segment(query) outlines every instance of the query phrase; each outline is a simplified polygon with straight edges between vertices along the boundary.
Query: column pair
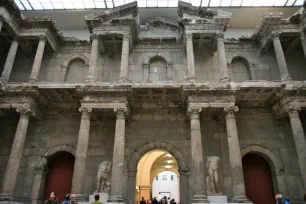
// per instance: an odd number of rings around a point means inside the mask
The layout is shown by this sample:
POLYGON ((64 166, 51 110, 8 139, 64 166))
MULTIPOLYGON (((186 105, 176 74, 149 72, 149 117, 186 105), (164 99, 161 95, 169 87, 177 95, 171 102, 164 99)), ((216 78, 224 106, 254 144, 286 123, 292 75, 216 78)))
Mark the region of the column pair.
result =
POLYGON ((24 104, 16 109, 16 111, 20 113, 20 115, 15 135, 8 162, 6 169, 2 186, 1 194, 8 197, 9 199, 13 199, 15 189, 21 161, 26 137, 30 116, 35 114, 31 108, 29 104, 24 104))

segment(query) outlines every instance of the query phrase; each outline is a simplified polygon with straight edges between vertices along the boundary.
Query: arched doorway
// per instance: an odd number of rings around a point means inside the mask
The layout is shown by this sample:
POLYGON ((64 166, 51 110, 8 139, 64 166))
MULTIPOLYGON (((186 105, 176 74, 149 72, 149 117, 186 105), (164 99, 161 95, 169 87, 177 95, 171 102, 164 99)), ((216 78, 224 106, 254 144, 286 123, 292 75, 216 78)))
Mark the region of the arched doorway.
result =
POLYGON ((258 155, 254 154, 246 154, 242 159, 243 169, 245 182, 246 192, 247 197, 256 204, 270 204, 275 202, 274 199, 274 194, 273 185, 270 168, 269 164, 266 162, 264 158, 258 155))
POLYGON ((57 195, 58 201, 61 202, 64 200, 66 194, 71 192, 72 179, 75 159, 73 155, 69 153, 65 152, 59 152, 53 157, 52 157, 48 163, 48 166, 49 172, 47 176, 46 181, 44 195, 44 200, 49 198, 49 196, 51 192, 55 192, 57 195))
POLYGON ((137 176, 136 187, 137 191, 136 196, 136 201, 140 201, 143 197, 147 200, 156 197, 157 199, 161 199, 165 196, 168 198, 174 199, 178 202, 180 201, 179 194, 179 180, 178 165, 176 160, 169 152, 162 150, 154 150, 148 152, 142 156, 138 163, 137 170, 137 176))

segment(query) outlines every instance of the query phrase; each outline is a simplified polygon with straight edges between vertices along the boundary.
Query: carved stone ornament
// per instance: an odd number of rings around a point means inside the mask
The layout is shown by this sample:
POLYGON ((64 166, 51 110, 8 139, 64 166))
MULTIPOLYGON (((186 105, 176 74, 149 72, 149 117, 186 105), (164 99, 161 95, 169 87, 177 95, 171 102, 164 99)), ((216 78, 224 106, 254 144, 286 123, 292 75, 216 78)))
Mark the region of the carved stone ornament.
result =
POLYGON ((301 107, 297 106, 290 106, 289 109, 288 114, 289 112, 289 117, 292 118, 299 118, 299 111, 301 111, 301 107))
POLYGON ((271 35, 270 35, 272 39, 278 39, 279 38, 281 33, 279 32, 272 32, 271 35))
POLYGON ((91 40, 98 39, 99 39, 100 35, 99 35, 95 33, 93 34, 91 34, 90 38, 91 40))
POLYGON ((281 80, 284 81, 292 81, 292 79, 290 75, 288 74, 284 74, 281 76, 281 80))
POLYGON ((130 40, 130 34, 123 34, 123 40, 128 41, 130 40))
POLYGON ((127 109, 125 108, 116 108, 113 110, 117 113, 116 114, 117 119, 125 119, 125 115, 127 111, 127 109))
POLYGON ((228 119, 233 118, 234 120, 235 116, 235 111, 236 113, 239 109, 238 106, 233 106, 235 107, 224 108, 225 113, 226 115, 226 119, 228 119))
POLYGON ((112 162, 108 161, 103 161, 99 166, 99 168, 97 174, 97 184, 95 193, 110 193, 110 189, 111 183, 109 179, 109 173, 111 169, 112 162))
POLYGON ((219 181, 218 170, 220 159, 220 157, 216 156, 211 156, 207 157, 207 164, 206 166, 208 170, 208 176, 206 176, 207 194, 212 196, 221 195, 222 195, 222 193, 219 188, 219 181))
POLYGON ((47 158, 45 157, 39 157, 39 158, 36 164, 35 169, 38 170, 44 170, 45 166, 46 168, 47 162, 47 158))
POLYGON ((82 114, 82 119, 90 119, 91 114, 92 110, 91 108, 81 107, 80 106, 79 110, 82 114))
POLYGON ((190 120, 194 120, 195 119, 199 120, 200 116, 199 115, 202 110, 201 108, 190 108, 189 106, 188 111, 189 116, 190 114, 190 120))
POLYGON ((223 32, 221 33, 217 33, 216 36, 217 39, 224 39, 224 33, 223 32))
POLYGON ((39 35, 39 40, 42 41, 47 41, 47 36, 43 35, 41 35, 40 37, 39 35))
POLYGON ((21 105, 16 107, 16 111, 20 113, 21 116, 24 116, 29 114, 33 116, 35 115, 35 113, 30 103, 25 103, 21 105))

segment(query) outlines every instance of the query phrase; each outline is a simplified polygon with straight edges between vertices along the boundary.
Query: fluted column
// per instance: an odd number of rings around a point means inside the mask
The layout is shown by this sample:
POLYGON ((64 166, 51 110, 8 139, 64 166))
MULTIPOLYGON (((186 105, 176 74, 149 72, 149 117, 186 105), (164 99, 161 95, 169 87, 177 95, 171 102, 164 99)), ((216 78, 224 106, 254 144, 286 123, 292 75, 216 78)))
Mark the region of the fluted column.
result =
POLYGON ((227 64, 226 56, 224 42, 224 33, 218 33, 216 37, 217 37, 217 41, 218 57, 220 69, 221 75, 221 81, 229 81, 230 79, 228 75, 228 71, 227 64))
POLYGON ((90 120, 92 109, 82 107, 78 110, 82 113, 81 118, 80 127, 77 144, 75 160, 73 176, 72 183, 72 193, 77 194, 81 194, 83 187, 86 170, 86 166, 87 156, 89 137, 90 129, 90 120))
POLYGON ((130 36, 129 34, 125 34, 123 35, 122 50, 121 58, 120 75, 120 81, 128 81, 128 75, 129 57, 129 44, 130 36))
POLYGON ((210 203, 207 199, 206 191, 205 178, 204 166, 203 157, 202 142, 200 124, 200 118, 199 114, 201 111, 201 109, 194 109, 190 108, 189 111, 190 116, 191 132, 191 176, 193 183, 192 187, 193 192, 192 199, 191 203, 210 203))
POLYGON ((306 60, 306 37, 304 31, 299 32, 301 33, 300 39, 301 37, 301 42, 304 54, 306 60))
POLYGON ((1 80, 3 83, 7 83, 9 79, 13 66, 15 58, 19 44, 19 39, 17 36, 12 42, 7 56, 3 71, 1 76, 1 80))
POLYGON ((238 110, 238 106, 234 106, 236 107, 224 108, 224 109, 226 117, 226 126, 228 138, 229 153, 230 167, 232 177, 233 189, 233 197, 232 202, 243 203, 251 203, 247 198, 246 196, 244 178, 242 163, 242 158, 241 154, 237 128, 236 123, 235 114, 238 110))
POLYGON ((280 36, 280 33, 276 32, 271 35, 273 42, 275 52, 278 65, 281 78, 282 81, 290 81, 292 80, 290 74, 289 74, 285 58, 282 47, 279 36, 280 36))
POLYGON ((39 74, 43 57, 45 47, 47 39, 47 37, 45 36, 41 36, 39 40, 39 41, 35 57, 34 62, 32 67, 32 71, 29 80, 29 82, 32 83, 36 82, 38 79, 39 74))
POLYGON ((122 203, 124 202, 123 195, 123 184, 124 164, 125 142, 125 115, 126 109, 120 109, 115 109, 117 119, 116 120, 115 137, 114 141, 113 156, 112 174, 111 181, 112 181, 111 186, 111 195, 109 198, 108 202, 111 203, 122 203))
POLYGON ((188 33, 187 35, 186 33, 186 43, 187 61, 187 66, 188 76, 187 80, 190 81, 195 81, 196 79, 195 75, 194 60, 193 42, 192 37, 192 33, 188 33))
POLYGON ((23 152, 28 126, 31 114, 34 114, 28 104, 26 104, 21 107, 17 107, 16 111, 20 113, 20 115, 15 135, 10 155, 5 173, 4 178, 2 185, 2 194, 8 195, 9 196, 13 196, 15 189, 17 179, 18 175, 23 152))
POLYGON ((301 172, 304 185, 305 189, 306 187, 306 147, 305 136, 301 121, 299 115, 299 111, 302 109, 299 107, 291 107, 290 105, 289 110, 289 114, 292 131, 296 149, 298 157, 298 160, 301 172))
POLYGON ((85 80, 85 82, 90 83, 90 82, 94 82, 96 78, 96 74, 97 64, 99 49, 99 36, 95 34, 93 35, 91 35, 92 42, 91 55, 89 66, 88 74, 85 80))

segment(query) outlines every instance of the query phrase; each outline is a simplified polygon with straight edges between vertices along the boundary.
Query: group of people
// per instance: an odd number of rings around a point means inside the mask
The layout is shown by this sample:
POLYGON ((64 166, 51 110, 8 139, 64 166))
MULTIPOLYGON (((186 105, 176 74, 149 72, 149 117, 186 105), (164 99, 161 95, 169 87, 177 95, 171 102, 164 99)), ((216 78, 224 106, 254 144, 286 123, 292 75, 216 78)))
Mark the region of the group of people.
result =
MULTIPOLYGON (((51 192, 49 199, 45 200, 43 204, 78 204, 76 200, 76 195, 72 194, 73 195, 67 194, 66 193, 65 200, 60 203, 57 200, 56 194, 55 192, 51 192)), ((99 201, 100 197, 99 193, 94 196, 95 200, 95 201, 90 204, 101 204, 103 203, 99 201)))
POLYGON ((177 204, 175 200, 176 199, 170 199, 170 197, 168 197, 168 200, 166 196, 163 197, 163 198, 158 201, 155 196, 153 199, 151 199, 145 200, 143 196, 142 199, 139 203, 138 200, 136 204, 177 204))

